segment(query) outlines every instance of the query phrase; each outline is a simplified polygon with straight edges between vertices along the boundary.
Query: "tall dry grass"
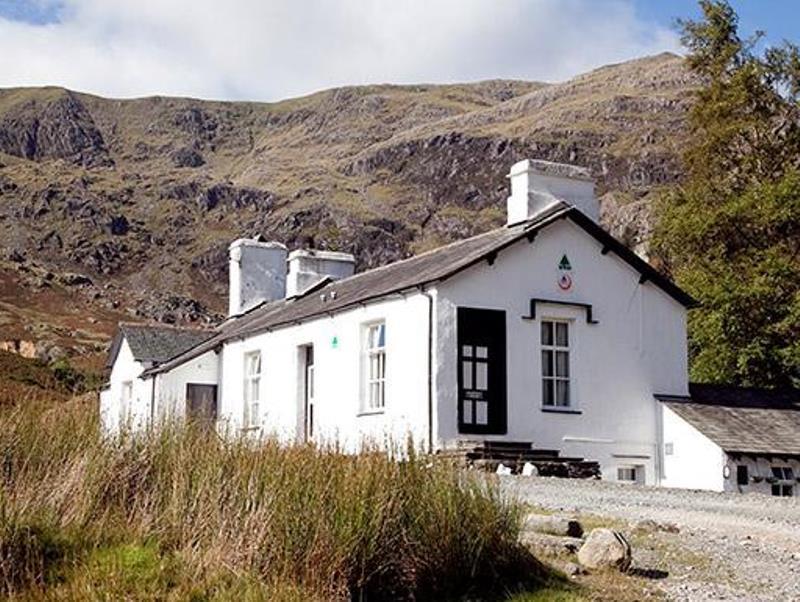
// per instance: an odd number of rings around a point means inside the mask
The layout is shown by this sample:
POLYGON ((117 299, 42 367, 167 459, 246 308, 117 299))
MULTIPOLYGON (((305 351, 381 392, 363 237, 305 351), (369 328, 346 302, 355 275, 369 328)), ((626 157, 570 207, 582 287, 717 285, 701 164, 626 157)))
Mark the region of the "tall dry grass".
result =
POLYGON ((62 599, 83 598, 217 599, 445 599, 490 597, 542 577, 542 568, 517 545, 520 508, 502 498, 491 483, 412 453, 401 462, 377 453, 350 456, 309 446, 283 447, 269 441, 260 447, 242 442, 222 443, 216 436, 191 428, 166 428, 141 436, 102 441, 95 416, 83 407, 37 405, 4 410, 0 417, 0 591, 7 596, 62 599))

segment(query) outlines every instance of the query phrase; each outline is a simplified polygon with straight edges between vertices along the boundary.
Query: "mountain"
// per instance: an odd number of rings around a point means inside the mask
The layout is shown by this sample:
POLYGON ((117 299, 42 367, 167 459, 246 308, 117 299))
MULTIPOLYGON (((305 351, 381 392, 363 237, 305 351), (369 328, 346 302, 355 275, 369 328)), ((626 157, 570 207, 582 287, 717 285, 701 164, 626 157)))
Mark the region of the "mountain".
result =
POLYGON ((259 233, 293 247, 309 246, 354 252, 360 269, 380 265, 503 223, 508 166, 525 157, 587 165, 597 178, 605 224, 632 247, 643 245, 648 234, 648 200, 655 190, 680 178, 679 157, 692 90, 697 84, 676 55, 664 54, 604 67, 562 83, 499 81, 446 85, 381 85, 338 88, 276 103, 224 102, 162 97, 122 100, 108 99, 58 88, 0 89, 0 340, 33 341, 37 354, 55 356, 68 349, 83 353, 101 351, 118 319, 205 323, 218 317, 227 305, 227 246, 234 238, 259 233))

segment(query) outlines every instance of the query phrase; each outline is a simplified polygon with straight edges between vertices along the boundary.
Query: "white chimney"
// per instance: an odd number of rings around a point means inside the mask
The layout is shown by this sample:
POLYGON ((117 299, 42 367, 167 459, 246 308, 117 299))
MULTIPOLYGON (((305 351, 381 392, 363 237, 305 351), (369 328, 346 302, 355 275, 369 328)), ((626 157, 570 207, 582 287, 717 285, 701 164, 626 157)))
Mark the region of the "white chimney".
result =
POLYGON ((346 278, 353 275, 355 266, 355 259, 353 255, 346 253, 317 250, 295 250, 289 254, 288 259, 289 268, 288 272, 286 296, 290 297, 301 293, 326 277, 336 280, 346 278))
POLYGON ((265 301, 274 301, 285 297, 286 289, 286 267, 287 249, 282 243, 247 239, 238 239, 229 246, 229 316, 240 314, 265 301))
POLYGON ((507 224, 511 225, 532 219, 549 209, 560 202, 565 202, 575 207, 595 221, 599 221, 599 205, 594 193, 594 183, 587 169, 572 165, 536 160, 523 160, 514 164, 511 168, 508 176, 511 182, 511 194, 507 201, 507 224))

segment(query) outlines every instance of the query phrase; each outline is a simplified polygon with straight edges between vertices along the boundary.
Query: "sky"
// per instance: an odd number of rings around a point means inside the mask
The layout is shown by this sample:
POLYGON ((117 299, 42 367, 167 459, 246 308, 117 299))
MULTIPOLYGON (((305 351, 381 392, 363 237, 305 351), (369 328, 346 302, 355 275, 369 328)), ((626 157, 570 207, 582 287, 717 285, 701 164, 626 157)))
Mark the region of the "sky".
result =
MULTIPOLYGON (((170 95, 233 100, 277 100, 336 86, 373 83, 444 83, 499 78, 560 81, 599 66, 664 51, 680 52, 679 36, 674 26, 675 17, 698 17, 696 0, 94 0, 0 0, 0 87, 55 85, 111 97, 170 95)), ((768 43, 800 39, 800 0, 733 0, 744 34, 766 29, 768 43)))

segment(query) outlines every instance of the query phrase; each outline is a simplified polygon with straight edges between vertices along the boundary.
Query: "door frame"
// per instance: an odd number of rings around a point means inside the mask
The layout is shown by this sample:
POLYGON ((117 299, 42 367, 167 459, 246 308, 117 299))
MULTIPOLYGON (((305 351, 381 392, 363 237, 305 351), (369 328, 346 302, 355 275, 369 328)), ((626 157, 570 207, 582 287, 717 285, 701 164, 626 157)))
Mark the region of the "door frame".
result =
POLYGON ((507 431, 508 402, 507 397, 507 323, 505 310, 486 308, 464 307, 458 306, 456 310, 456 351, 455 355, 457 378, 457 433, 465 434, 506 435, 507 431), (474 341, 479 341, 490 348, 489 355, 488 379, 490 395, 487 413, 487 424, 464 423, 463 397, 466 397, 464 388, 462 362, 464 360, 463 349, 465 345, 479 345, 474 341))

